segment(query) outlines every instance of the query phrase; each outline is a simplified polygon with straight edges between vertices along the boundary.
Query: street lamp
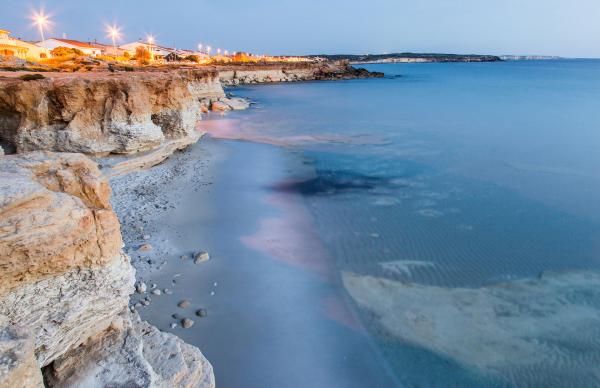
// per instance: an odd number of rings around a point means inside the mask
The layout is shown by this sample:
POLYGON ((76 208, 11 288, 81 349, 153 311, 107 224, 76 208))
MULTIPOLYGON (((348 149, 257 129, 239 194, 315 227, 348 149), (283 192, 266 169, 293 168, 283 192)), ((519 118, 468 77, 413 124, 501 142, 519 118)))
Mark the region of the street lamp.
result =
POLYGON ((116 41, 121 38, 120 37, 120 28, 115 25, 108 27, 108 33, 112 40, 113 48, 114 52, 113 53, 115 57, 117 56, 116 41))
POLYGON ((149 45, 149 49, 150 55, 153 61, 154 58, 153 55, 153 46, 155 39, 153 35, 148 35, 147 37, 147 41, 149 45))
POLYGON ((208 45, 206 49, 207 50, 207 54, 210 58, 210 55, 211 47, 209 46, 208 45))
POLYGON ((47 15, 45 15, 43 11, 39 11, 41 12, 35 12, 32 17, 34 21, 35 25, 37 25, 41 37, 42 47, 46 46, 45 45, 45 41, 44 28, 49 24, 49 20, 47 15))
POLYGON ((198 45, 198 50, 201 54, 202 50, 203 45, 201 43, 200 42, 198 45))

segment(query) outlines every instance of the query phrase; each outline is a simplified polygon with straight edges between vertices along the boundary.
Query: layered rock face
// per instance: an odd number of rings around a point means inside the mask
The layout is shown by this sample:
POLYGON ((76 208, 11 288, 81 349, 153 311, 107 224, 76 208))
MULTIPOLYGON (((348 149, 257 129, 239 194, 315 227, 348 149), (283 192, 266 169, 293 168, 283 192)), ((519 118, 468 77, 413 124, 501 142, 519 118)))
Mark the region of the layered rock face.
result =
POLYGON ((129 153, 156 148, 166 140, 181 139, 197 140, 199 135, 196 126, 201 114, 201 106, 208 102, 225 96, 215 70, 183 70, 119 73, 87 73, 77 74, 51 73, 41 80, 25 81, 16 78, 4 79, 0 84, 0 136, 19 152, 42 150, 66 152, 80 152, 90 154, 129 153))
POLYGON ((212 369, 199 350, 183 343, 173 335, 160 333, 127 309, 135 278, 129 259, 123 252, 119 224, 110 204, 110 187, 94 163, 81 154, 57 154, 45 152, 0 157, 0 386, 35 386, 39 378, 39 368, 47 365, 49 386, 110 386, 140 382, 140 386, 175 386, 184 381, 190 386, 213 386, 212 369), (166 369, 167 361, 173 359, 185 361, 166 369), (124 371, 112 376, 118 364, 124 371), (76 373, 69 371, 67 365, 76 365, 76 373), (103 374, 99 363, 108 369, 103 374))
POLYGON ((280 82, 289 82, 319 80, 328 80, 362 78, 378 78, 383 77, 383 73, 370 72, 364 69, 358 69, 351 66, 345 61, 339 61, 335 62, 311 63, 299 63, 260 65, 232 66, 227 67, 219 71, 219 77, 223 85, 230 85, 261 83, 280 82))

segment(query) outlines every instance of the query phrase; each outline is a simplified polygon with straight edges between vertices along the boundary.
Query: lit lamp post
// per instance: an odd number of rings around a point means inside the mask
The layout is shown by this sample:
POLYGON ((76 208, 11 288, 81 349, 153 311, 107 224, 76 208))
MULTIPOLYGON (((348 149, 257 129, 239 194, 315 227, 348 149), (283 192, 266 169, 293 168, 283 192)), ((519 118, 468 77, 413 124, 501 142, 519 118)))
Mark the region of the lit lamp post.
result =
POLYGON ((48 24, 49 23, 48 18, 43 12, 43 11, 38 12, 40 13, 35 13, 33 16, 34 23, 37 25, 41 37, 41 41, 42 47, 45 47, 45 40, 44 29, 48 24))
POLYGON ((113 52, 115 59, 117 56, 116 42, 120 37, 120 29, 117 27, 113 25, 108 27, 108 31, 110 38, 111 36, 113 47, 113 52))
POLYGON ((149 49, 151 58, 151 60, 154 60, 153 51, 154 37, 151 35, 150 34, 147 38, 147 41, 149 45, 149 49))
POLYGON ((210 46, 206 46, 208 47, 206 48, 208 57, 210 58, 210 54, 211 48, 210 46))

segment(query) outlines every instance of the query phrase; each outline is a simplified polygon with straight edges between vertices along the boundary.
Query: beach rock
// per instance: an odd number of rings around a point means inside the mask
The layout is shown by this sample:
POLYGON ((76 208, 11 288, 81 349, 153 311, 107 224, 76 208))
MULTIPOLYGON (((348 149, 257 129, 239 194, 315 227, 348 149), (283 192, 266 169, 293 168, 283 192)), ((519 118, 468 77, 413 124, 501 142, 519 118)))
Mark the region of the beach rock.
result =
POLYGON ((137 293, 141 294, 146 292, 147 288, 146 284, 143 282, 139 282, 135 285, 136 291, 137 293))
POLYGON ((191 328, 194 324, 195 322, 192 320, 188 318, 184 318, 181 322, 182 327, 186 329, 191 328))
POLYGON ((171 323, 170 326, 171 329, 173 329, 177 327, 179 325, 176 323, 171 323))
POLYGON ((195 314, 200 317, 206 317, 207 315, 207 310, 205 309, 198 309, 195 314))
POLYGON ((208 252, 206 252, 202 251, 195 254, 194 255, 194 262, 195 264, 199 264, 206 261, 210 260, 210 256, 208 252))
POLYGON ((166 287, 163 291, 163 293, 169 295, 173 294, 172 290, 171 290, 167 288, 166 287))
POLYGON ((250 107, 250 105, 249 101, 243 98, 235 97, 231 98, 221 98, 219 101, 227 105, 232 110, 244 110, 250 107))
POLYGON ((178 303, 178 307, 184 309, 188 308, 191 304, 188 300, 183 300, 178 303))
POLYGON ((28 388, 43 387, 42 375, 37 363, 34 352, 34 340, 32 335, 25 328, 9 324, 7 317, 0 316, 0 387, 13 388, 11 387, 28 388))
POLYGON ((198 139, 199 135, 195 124, 201 119, 200 108, 203 100, 225 97, 217 73, 213 70, 171 70, 167 71, 119 73, 48 73, 44 79, 26 82, 16 77, 5 77, 0 84, 0 136, 10 142, 19 153, 36 150, 79 152, 98 155, 112 153, 130 153, 154 149, 169 140, 184 138, 198 139))
POLYGON ((186 344, 176 336, 161 331, 141 320, 136 313, 122 313, 124 326, 122 330, 111 329, 99 336, 90 339, 87 343, 56 360, 43 372, 49 387, 84 387, 95 388, 132 386, 139 387, 186 387, 213 388, 215 384, 212 367, 197 348, 186 344))
POLYGON ((229 105, 221 101, 215 101, 211 103, 211 110, 214 111, 219 112, 223 112, 228 111, 232 109, 229 105))
POLYGON ((152 290, 152 294, 155 295, 160 295, 162 294, 161 290, 157 289, 153 289, 155 290, 152 290))

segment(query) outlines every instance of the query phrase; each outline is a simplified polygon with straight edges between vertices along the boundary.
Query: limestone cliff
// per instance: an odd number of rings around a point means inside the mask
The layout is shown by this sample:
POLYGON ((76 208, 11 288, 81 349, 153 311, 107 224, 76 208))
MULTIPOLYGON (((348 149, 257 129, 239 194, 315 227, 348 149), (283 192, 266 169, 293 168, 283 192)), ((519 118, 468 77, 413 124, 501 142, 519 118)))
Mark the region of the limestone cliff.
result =
POLYGON ((45 79, 26 81, 14 77, 2 79, 0 83, 0 137, 18 152, 45 150, 65 152, 80 152, 90 154, 129 153, 156 148, 166 140, 181 139, 197 140, 199 135, 196 126, 201 114, 201 107, 208 100, 224 97, 224 93, 218 78, 218 73, 209 69, 182 69, 167 71, 137 71, 129 73, 84 73, 78 74, 46 73, 45 79))
POLYGON ((320 80, 332 80, 362 78, 378 78, 383 77, 383 73, 373 72, 351 66, 345 61, 339 61, 335 62, 321 62, 257 64, 237 65, 225 66, 219 70, 219 77, 223 85, 231 86, 241 84, 265 83, 278 82, 290 82, 320 80))
POLYGON ((40 380, 39 368, 46 366, 49 386, 113 386, 134 381, 150 387, 183 385, 213 387, 214 379, 210 365, 199 351, 171 335, 160 333, 154 328, 140 321, 138 316, 126 309, 136 278, 128 257, 123 253, 119 224, 110 204, 110 186, 95 164, 81 154, 56 154, 45 151, 0 157, 0 386, 35 386, 40 380), (183 362, 176 364, 163 359, 167 355, 183 362), (76 365, 76 371, 69 371, 68 365, 76 365))

